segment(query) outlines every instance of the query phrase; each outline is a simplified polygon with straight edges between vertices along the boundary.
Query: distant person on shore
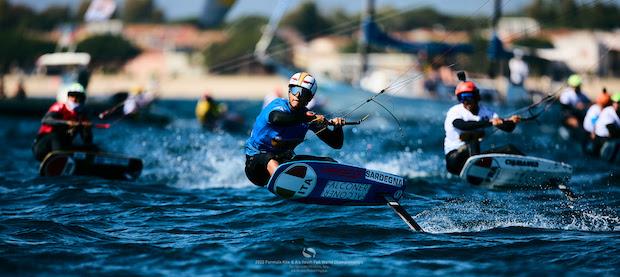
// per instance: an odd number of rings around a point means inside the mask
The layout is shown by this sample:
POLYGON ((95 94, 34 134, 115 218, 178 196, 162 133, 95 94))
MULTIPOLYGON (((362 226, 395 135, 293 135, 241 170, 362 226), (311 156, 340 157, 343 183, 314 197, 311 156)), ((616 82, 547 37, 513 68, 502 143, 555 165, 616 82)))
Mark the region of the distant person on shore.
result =
POLYGON ((318 137, 332 148, 339 149, 343 146, 344 138, 342 127, 345 123, 344 118, 336 118, 328 120, 322 115, 316 114, 308 109, 307 105, 313 98, 317 90, 317 83, 313 76, 305 72, 298 72, 291 76, 289 82, 288 99, 278 98, 269 103, 259 114, 253 127, 252 133, 245 146, 246 161, 245 170, 246 175, 251 182, 258 186, 265 186, 271 176, 280 164, 286 162, 294 160, 325 160, 334 161, 330 158, 295 154, 294 149, 304 141, 307 131, 312 130, 318 137), (334 126, 332 129, 328 128, 328 124, 334 126))
POLYGON ((529 74, 529 68, 527 64, 523 59, 524 52, 518 48, 513 51, 514 56, 509 61, 509 67, 510 73, 509 84, 506 99, 508 103, 514 103, 520 101, 524 101, 528 99, 529 95, 527 91, 524 86, 527 78, 529 74))
POLYGON ((529 74, 529 68, 527 64, 523 59, 523 55, 524 55, 523 51, 519 49, 515 49, 513 52, 514 56, 509 61, 510 78, 509 79, 511 84, 517 86, 524 86, 525 81, 529 74))
POLYGON ((32 147, 33 153, 35 157, 38 161, 42 161, 49 152, 56 151, 82 150, 91 151, 97 151, 97 147, 93 145, 92 124, 84 111, 83 106, 86 96, 84 89, 80 84, 74 83, 66 88, 67 100, 64 102, 57 102, 52 105, 41 121, 42 124, 32 147), (78 146, 73 143, 74 139, 79 134, 82 140, 83 144, 78 146))
POLYGON ((17 99, 25 99, 27 98, 26 91, 24 86, 24 82, 23 78, 19 78, 17 85, 16 92, 14 98, 17 99))
POLYGON ((443 61, 437 61, 431 65, 428 69, 426 74, 427 78, 424 82, 424 87, 429 94, 435 98, 444 98, 452 94, 454 87, 455 81, 454 77, 454 73, 451 67, 444 64, 443 61))
POLYGON ((0 100, 5 99, 7 98, 5 92, 4 79, 4 75, 3 77, 0 73, 0 100))
POLYGON ((444 149, 447 171, 453 174, 459 175, 468 158, 473 155, 485 153, 499 153, 523 155, 516 147, 510 144, 500 148, 495 148, 479 153, 479 139, 483 137, 485 128, 493 126, 505 132, 512 132, 520 121, 520 116, 514 115, 507 119, 502 119, 494 112, 491 109, 479 104, 480 98, 479 90, 473 82, 469 81, 463 81, 456 86, 455 94, 460 103, 452 107, 448 110, 444 124, 445 134, 444 145, 444 149))
POLYGON ((581 88, 582 84, 582 77, 576 74, 572 74, 567 81, 568 86, 560 95, 559 100, 562 107, 563 117, 563 125, 572 129, 577 129, 581 130, 581 126, 586 113, 586 111, 591 102, 585 94, 583 93, 581 88))

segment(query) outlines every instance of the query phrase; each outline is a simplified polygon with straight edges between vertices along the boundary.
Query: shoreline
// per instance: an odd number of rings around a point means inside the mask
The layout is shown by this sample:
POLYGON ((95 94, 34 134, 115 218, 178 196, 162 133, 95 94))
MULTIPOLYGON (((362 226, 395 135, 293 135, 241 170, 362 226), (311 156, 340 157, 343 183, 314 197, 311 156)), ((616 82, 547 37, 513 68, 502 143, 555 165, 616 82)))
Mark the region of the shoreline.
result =
MULTIPOLYGON (((213 75, 203 76, 189 76, 173 78, 160 78, 157 93, 159 99, 199 99, 207 90, 215 99, 230 100, 238 100, 242 99, 255 100, 262 100, 264 96, 272 92, 277 88, 286 89, 286 80, 276 75, 259 75, 255 76, 245 75, 227 75, 223 76, 213 75)), ((118 92, 126 92, 137 86, 147 87, 150 81, 145 78, 132 78, 126 75, 112 75, 92 74, 87 90, 88 95, 96 97, 110 96, 118 92)), ((55 98, 61 82, 60 76, 40 76, 34 75, 22 77, 27 96, 35 98, 55 98)), ((5 75, 5 93, 8 98, 14 97, 20 75, 5 75)))
MULTIPOLYGON (((224 100, 262 100, 267 95, 278 89, 285 92, 287 88, 286 79, 276 75, 192 75, 180 77, 165 77, 158 80, 158 89, 157 94, 160 99, 176 99, 183 100, 200 98, 207 90, 214 98, 224 100)), ((52 76, 36 75, 26 76, 15 74, 8 74, 4 76, 6 97, 14 97, 19 79, 23 78, 25 88, 27 96, 35 98, 55 98, 61 80, 61 76, 52 76)), ((137 86, 147 87, 151 81, 147 78, 135 78, 126 74, 107 75, 103 74, 92 74, 87 91, 90 96, 99 97, 110 96, 118 92, 126 92, 137 86)), ((605 86, 609 93, 620 92, 620 78, 600 78, 586 77, 584 80, 583 89, 588 97, 593 101, 605 86)), ((547 77, 532 77, 527 80, 526 85, 527 89, 552 90, 555 85, 551 84, 547 77)), ((490 80, 492 86, 497 87, 499 92, 504 96, 506 81, 501 79, 490 80)))

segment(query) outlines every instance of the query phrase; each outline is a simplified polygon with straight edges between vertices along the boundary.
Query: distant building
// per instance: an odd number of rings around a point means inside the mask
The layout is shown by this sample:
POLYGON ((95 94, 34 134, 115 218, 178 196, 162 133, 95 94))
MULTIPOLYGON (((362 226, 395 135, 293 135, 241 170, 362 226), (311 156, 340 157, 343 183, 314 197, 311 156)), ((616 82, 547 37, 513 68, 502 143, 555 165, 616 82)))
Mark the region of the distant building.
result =
POLYGON ((620 76, 620 31, 611 32, 591 31, 554 30, 548 33, 549 38, 555 48, 549 49, 538 49, 536 53, 543 58, 554 61, 562 61, 573 71, 581 73, 585 73, 596 74, 600 76, 610 76, 608 75, 620 76))
POLYGON ((510 41, 518 39, 522 37, 530 37, 538 35, 541 30, 539 23, 535 19, 527 17, 502 17, 499 21, 497 27, 497 31, 500 37, 506 39, 510 41))
POLYGON ((439 28, 419 28, 405 32, 401 32, 391 33, 395 37, 400 38, 406 41, 426 43, 424 42, 439 42, 451 44, 462 43, 469 43, 469 34, 464 31, 447 31, 443 29, 439 28))
MULTIPOLYGON (((355 53, 341 53, 340 49, 352 43, 352 38, 344 36, 331 36, 321 37, 313 40, 308 43, 304 43, 303 40, 297 40, 289 34, 288 42, 295 41, 293 48, 293 60, 295 65, 306 69, 316 75, 327 77, 334 80, 338 80, 355 84, 359 84, 370 91, 379 91, 387 86, 397 78, 417 64, 417 60, 415 56, 410 54, 394 53, 374 53, 369 55, 369 69, 368 73, 363 80, 359 80, 361 65, 361 58, 359 54, 355 53)), ((414 89, 406 87, 405 91, 419 91, 417 87, 414 89)), ((412 84, 416 86, 419 84, 412 84)))
POLYGON ((226 38, 222 31, 202 31, 192 25, 172 25, 150 24, 131 24, 124 27, 123 32, 123 36, 141 48, 147 50, 164 50, 168 51, 189 50, 201 50, 211 44, 224 41, 226 38))
POLYGON ((196 75, 204 74, 204 69, 200 53, 205 48, 214 43, 225 41, 226 37, 222 31, 203 31, 191 25, 171 25, 149 24, 133 24, 125 26, 123 30, 123 36, 145 51, 127 63, 124 68, 125 72, 143 78, 154 75, 161 76, 196 75))

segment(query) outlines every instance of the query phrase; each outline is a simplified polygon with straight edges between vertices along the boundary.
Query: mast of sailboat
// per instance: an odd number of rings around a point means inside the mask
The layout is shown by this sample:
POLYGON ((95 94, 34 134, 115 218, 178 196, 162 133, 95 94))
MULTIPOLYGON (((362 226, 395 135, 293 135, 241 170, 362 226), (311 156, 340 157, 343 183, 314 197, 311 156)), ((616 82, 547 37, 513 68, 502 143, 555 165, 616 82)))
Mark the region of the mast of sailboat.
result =
POLYGON ((374 5, 375 1, 373 0, 366 0, 364 12, 360 21, 360 29, 359 46, 358 51, 360 54, 360 59, 361 65, 358 80, 360 82, 365 75, 368 69, 368 55, 370 51, 369 43, 364 37, 363 33, 362 33, 364 21, 368 20, 370 21, 374 21, 375 9, 374 5))
MULTIPOLYGON (((491 21, 492 37, 497 34, 497 26, 500 19, 502 15, 502 1, 500 0, 494 0, 494 10, 493 15, 491 21)), ((503 66, 501 60, 497 59, 491 59, 490 62, 489 67, 490 65, 489 72, 489 76, 493 77, 496 76, 497 71, 498 72, 503 72, 503 66)))
POLYGON ((502 1, 500 0, 494 0, 494 11, 492 19, 492 27, 493 31, 497 31, 497 25, 502 15, 502 1))

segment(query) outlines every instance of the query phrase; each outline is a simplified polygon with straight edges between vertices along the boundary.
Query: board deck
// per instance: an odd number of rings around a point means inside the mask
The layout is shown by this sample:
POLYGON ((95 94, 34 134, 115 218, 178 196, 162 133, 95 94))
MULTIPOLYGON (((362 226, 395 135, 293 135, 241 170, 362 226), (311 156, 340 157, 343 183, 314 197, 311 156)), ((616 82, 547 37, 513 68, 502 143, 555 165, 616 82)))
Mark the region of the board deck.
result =
POLYGON ((96 176, 108 179, 135 180, 140 176, 143 166, 142 160, 116 154, 96 152, 70 151, 56 151, 48 154, 41 164, 39 172, 41 176, 74 176, 78 175, 85 176, 96 176))
POLYGON ((567 164, 540 158, 525 156, 505 154, 483 154, 470 157, 466 162, 461 172, 460 177, 467 182, 473 185, 492 188, 511 187, 523 188, 524 187, 555 186, 566 183, 570 180, 572 173, 572 167, 567 164))
POLYGON ((269 181, 268 190, 277 195, 286 199, 307 203, 329 205, 386 205, 385 197, 392 197, 396 202, 400 199, 406 187, 405 178, 387 173, 334 162, 318 161, 295 161, 280 165, 269 181))

